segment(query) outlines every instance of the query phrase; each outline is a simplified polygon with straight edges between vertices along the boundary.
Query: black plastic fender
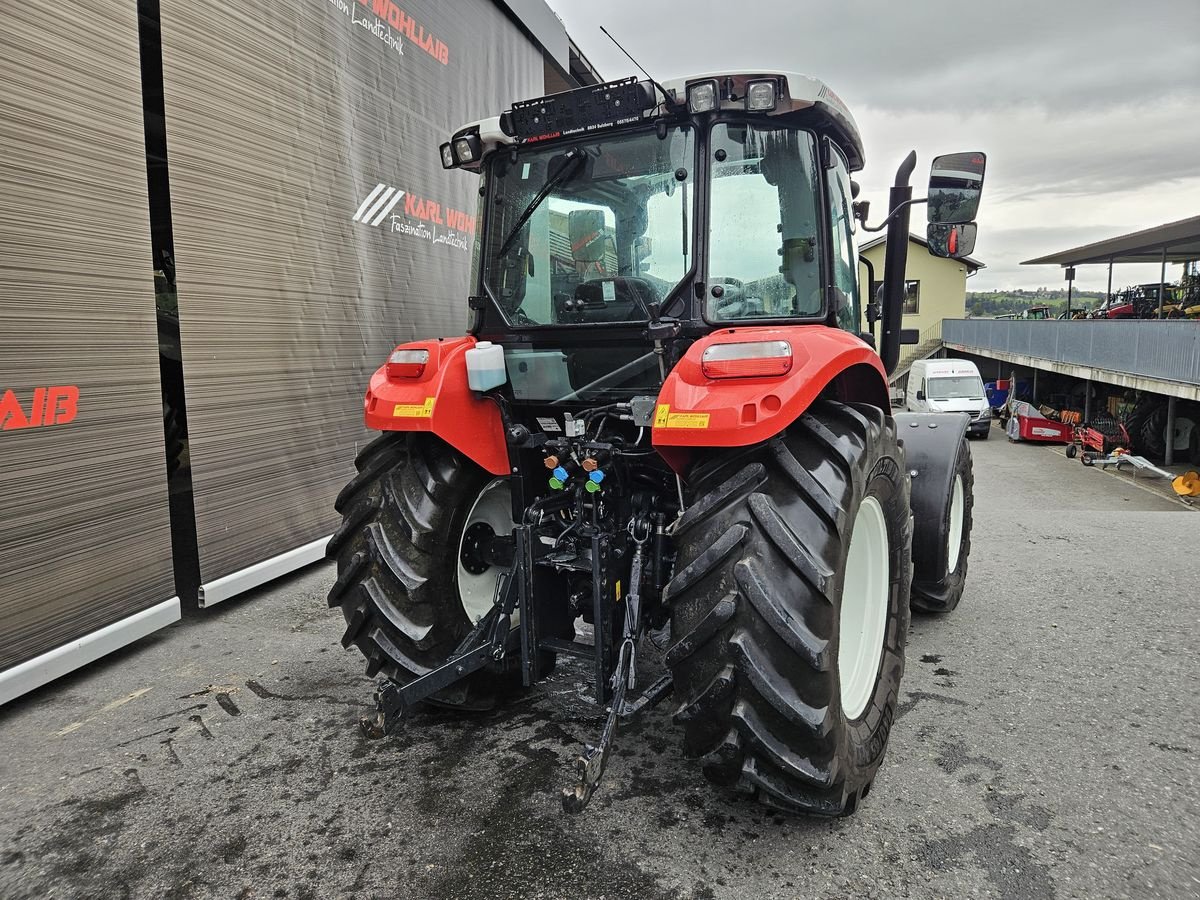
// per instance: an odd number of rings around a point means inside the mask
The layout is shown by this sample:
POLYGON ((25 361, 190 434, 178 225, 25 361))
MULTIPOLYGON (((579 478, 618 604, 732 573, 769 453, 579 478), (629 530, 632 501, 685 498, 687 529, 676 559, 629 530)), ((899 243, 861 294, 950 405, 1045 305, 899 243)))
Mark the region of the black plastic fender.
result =
POLYGON ((907 469, 911 478, 911 505, 914 523, 912 550, 914 582, 940 582, 946 572, 948 560, 946 510, 957 458, 963 444, 970 419, 966 413, 898 413, 894 416, 897 426, 897 435, 904 448, 907 469))

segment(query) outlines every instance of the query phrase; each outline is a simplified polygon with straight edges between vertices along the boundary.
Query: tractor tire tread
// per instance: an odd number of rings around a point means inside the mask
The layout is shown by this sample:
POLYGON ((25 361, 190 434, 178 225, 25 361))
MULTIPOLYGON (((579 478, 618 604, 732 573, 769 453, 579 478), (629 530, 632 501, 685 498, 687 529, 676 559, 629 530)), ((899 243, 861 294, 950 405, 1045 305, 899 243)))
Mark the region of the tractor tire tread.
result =
POLYGON ((880 764, 891 718, 871 708, 853 724, 856 734, 871 734, 852 747, 840 704, 835 649, 841 562, 849 516, 873 477, 889 478, 888 525, 894 537, 896 599, 891 614, 899 619, 885 652, 886 679, 878 684, 877 702, 895 705, 906 631, 911 560, 907 479, 893 421, 882 409, 818 401, 783 434, 755 447, 707 453, 687 474, 696 494, 695 513, 678 541, 677 569, 664 594, 671 606, 673 642, 667 657, 681 702, 674 719, 683 727, 685 755, 699 761, 706 778, 718 784, 736 786, 783 810, 830 815, 850 813, 880 764))
MULTIPOLYGON (((327 546, 327 555, 338 562, 338 574, 328 596, 330 606, 340 606, 347 625, 341 641, 346 646, 357 646, 365 658, 369 676, 381 674, 402 684, 443 664, 471 626, 458 600, 456 532, 475 497, 491 477, 432 434, 387 433, 369 443, 356 457, 357 472, 338 496, 337 506, 344 519, 327 546)), ((433 698, 434 702, 478 708, 494 691, 486 671, 433 698)))

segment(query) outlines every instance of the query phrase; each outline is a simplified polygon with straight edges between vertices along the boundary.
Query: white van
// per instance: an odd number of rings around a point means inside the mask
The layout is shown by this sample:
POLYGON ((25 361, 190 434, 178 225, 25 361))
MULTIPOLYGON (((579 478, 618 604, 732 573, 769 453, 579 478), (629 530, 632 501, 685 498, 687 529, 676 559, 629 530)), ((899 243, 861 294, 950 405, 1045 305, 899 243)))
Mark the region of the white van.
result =
POLYGON ((967 433, 986 439, 990 433, 991 421, 991 410, 986 397, 980 373, 974 363, 966 360, 944 359, 920 359, 912 364, 908 377, 906 393, 906 409, 915 412, 967 412, 971 418, 967 433))

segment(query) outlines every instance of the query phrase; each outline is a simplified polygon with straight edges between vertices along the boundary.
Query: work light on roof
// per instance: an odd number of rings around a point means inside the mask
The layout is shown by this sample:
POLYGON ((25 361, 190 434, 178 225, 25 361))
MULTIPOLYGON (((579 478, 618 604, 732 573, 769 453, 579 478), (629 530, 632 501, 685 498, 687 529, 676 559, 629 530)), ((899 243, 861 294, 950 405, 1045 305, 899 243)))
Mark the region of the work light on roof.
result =
POLYGON ((777 102, 777 83, 773 80, 757 80, 748 82, 745 95, 745 106, 747 111, 768 112, 775 109, 777 102))
POLYGON ((451 145, 448 141, 440 146, 441 161, 444 168, 448 169, 454 167, 455 162, 451 145))
POLYGON ((475 160, 474 149, 468 135, 454 140, 454 152, 455 156, 460 163, 469 163, 475 160))
POLYGON ((717 107, 719 98, 719 89, 716 80, 709 80, 694 83, 687 86, 687 98, 689 112, 695 114, 708 112, 713 110, 717 107))

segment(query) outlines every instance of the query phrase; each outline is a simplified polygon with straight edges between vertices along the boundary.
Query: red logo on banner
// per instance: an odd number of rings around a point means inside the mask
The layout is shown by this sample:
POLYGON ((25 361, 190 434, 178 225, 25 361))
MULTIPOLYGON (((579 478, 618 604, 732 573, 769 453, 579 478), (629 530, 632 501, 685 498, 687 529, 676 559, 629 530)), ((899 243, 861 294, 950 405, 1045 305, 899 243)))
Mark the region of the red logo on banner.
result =
POLYGON ((407 36, 407 38, 443 65, 449 64, 449 49, 445 43, 430 33, 410 15, 406 13, 391 0, 358 0, 360 5, 371 9, 372 13, 380 20, 387 23, 393 28, 407 36))
POLYGON ((31 403, 27 408, 22 405, 13 390, 6 390, 0 400, 0 430, 11 430, 67 424, 74 420, 77 414, 79 389, 75 386, 34 387, 31 403))

